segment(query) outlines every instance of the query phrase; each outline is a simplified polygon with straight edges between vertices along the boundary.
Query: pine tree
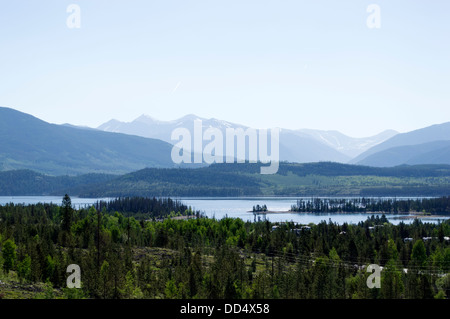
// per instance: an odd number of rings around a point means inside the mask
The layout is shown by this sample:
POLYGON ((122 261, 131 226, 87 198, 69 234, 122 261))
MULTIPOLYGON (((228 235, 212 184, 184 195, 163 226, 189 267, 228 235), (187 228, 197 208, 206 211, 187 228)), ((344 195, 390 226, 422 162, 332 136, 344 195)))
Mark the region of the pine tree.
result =
POLYGON ((73 211, 71 202, 71 198, 66 193, 62 201, 62 230, 68 232, 70 232, 73 216, 73 211))
POLYGON ((17 256, 16 255, 16 246, 14 242, 12 240, 8 239, 3 245, 2 251, 3 263, 3 267, 6 273, 7 273, 14 268, 16 261, 17 256))

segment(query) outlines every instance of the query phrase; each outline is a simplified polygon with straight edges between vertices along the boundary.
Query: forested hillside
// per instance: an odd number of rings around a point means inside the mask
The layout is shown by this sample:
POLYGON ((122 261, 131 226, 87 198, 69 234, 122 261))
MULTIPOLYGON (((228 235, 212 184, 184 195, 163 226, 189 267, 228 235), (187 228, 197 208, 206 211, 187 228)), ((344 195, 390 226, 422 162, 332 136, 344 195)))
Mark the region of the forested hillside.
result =
POLYGON ((260 174, 261 164, 217 164, 200 168, 182 168, 164 169, 148 168, 120 176, 96 174, 81 175, 76 177, 66 176, 53 177, 28 171, 16 171, 0 172, 0 195, 56 195, 61 196, 67 193, 83 197, 170 196, 312 196, 444 196, 450 195, 450 165, 432 165, 402 166, 387 168, 381 168, 325 162, 303 164, 281 163, 277 174, 269 175, 260 174))
POLYGON ((24 113, 8 108, 0 107, 0 171, 23 169, 28 169, 51 175, 69 175, 93 173, 121 174, 148 167, 175 167, 171 157, 172 145, 163 141, 122 134, 91 130, 68 126, 51 124, 24 113))
POLYGON ((13 171, 0 172, 0 196, 11 196, 34 195, 61 195, 66 193, 75 194, 81 193, 86 188, 93 184, 106 183, 118 177, 117 175, 101 174, 88 174, 76 176, 51 176, 39 173, 29 170, 17 170, 13 171))
POLYGON ((71 209, 70 198, 66 197, 61 205, 8 205, 0 207, 0 281, 0 298, 228 298, 371 298, 447 298, 450 294, 450 222, 430 224, 417 220, 410 224, 391 225, 385 217, 371 217, 357 225, 322 223, 305 227, 291 223, 275 224, 268 222, 245 223, 239 219, 226 218, 221 220, 202 218, 183 220, 150 221, 133 217, 133 213, 99 211, 94 208, 77 210, 71 209), (66 289, 66 269, 69 264, 80 265, 82 289, 66 289), (370 263, 383 266, 380 289, 369 289, 366 283, 369 274, 365 269, 370 263))
POLYGON ((277 174, 269 175, 260 175, 260 168, 262 164, 217 164, 198 169, 146 169, 122 176, 110 181, 86 187, 80 195, 88 197, 117 196, 266 196, 280 196, 444 196, 450 194, 450 166, 440 165, 401 166, 392 168, 378 168, 350 165, 328 162, 305 164, 281 163, 277 174))

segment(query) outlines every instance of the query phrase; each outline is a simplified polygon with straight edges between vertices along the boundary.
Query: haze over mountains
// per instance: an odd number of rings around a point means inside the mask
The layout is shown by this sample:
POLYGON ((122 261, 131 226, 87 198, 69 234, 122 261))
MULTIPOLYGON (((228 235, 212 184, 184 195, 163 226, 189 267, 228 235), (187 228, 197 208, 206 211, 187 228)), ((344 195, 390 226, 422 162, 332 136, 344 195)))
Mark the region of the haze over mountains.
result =
POLYGON ((169 156, 173 146, 160 140, 122 134, 105 132, 98 130, 82 129, 65 125, 59 125, 51 124, 24 113, 8 108, 0 107, 0 171, 19 169, 30 169, 39 172, 54 175, 71 175, 85 173, 107 173, 120 174, 148 167, 175 167, 169 156))
MULTIPOLYGON (((326 131, 306 129, 292 130, 280 128, 280 161, 298 162, 302 163, 307 162, 329 161, 345 163, 365 151, 397 134, 395 130, 388 130, 374 136, 365 138, 353 138, 345 135, 337 131, 326 131)), ((145 137, 160 139, 169 143, 175 143, 171 139, 171 132, 177 128, 186 128, 193 133, 193 121, 197 119, 202 120, 203 130, 210 127, 219 128, 224 137, 226 128, 240 128, 245 130, 249 128, 243 125, 220 120, 213 118, 207 119, 191 114, 176 120, 170 121, 160 121, 147 115, 142 115, 131 122, 123 122, 113 119, 99 126, 99 130, 129 134, 145 137)))
MULTIPOLYGON (((307 129, 290 130, 281 128, 280 135, 280 161, 305 163, 310 162, 329 161, 379 167, 391 167, 401 165, 432 164, 450 164, 450 122, 447 122, 400 134, 394 130, 386 130, 374 136, 363 138, 356 138, 350 137, 337 131, 330 131, 307 129)), ((112 120, 99 126, 98 129, 106 131, 122 133, 161 139, 169 143, 174 143, 170 138, 171 132, 178 127, 185 127, 192 131, 194 119, 202 119, 203 128, 214 127, 218 128, 225 134, 225 128, 241 128, 245 130, 247 126, 214 119, 204 119, 192 114, 173 121, 159 121, 147 115, 143 115, 131 122, 123 122, 112 120)))
POLYGON ((389 139, 399 133, 394 130, 387 130, 373 136, 364 138, 356 138, 350 137, 337 131, 329 131, 306 129, 301 129, 298 131, 308 134, 317 140, 322 142, 352 158, 357 156, 367 150, 380 143, 389 139))
POLYGON ((450 164, 450 122, 442 123, 405 133, 399 134, 373 147, 351 160, 350 163, 373 166, 394 166, 404 164, 450 164))
MULTIPOLYGON (((68 124, 61 125, 51 124, 29 115, 10 108, 0 107, 0 172, 19 169, 29 169, 41 173, 53 175, 73 175, 91 173, 123 174, 149 167, 154 168, 173 168, 178 166, 173 163, 171 156, 174 141, 170 140, 173 129, 180 127, 193 131, 193 123, 195 119, 201 119, 204 128, 215 127, 225 133, 226 128, 241 128, 245 130, 246 126, 215 119, 202 119, 192 114, 173 121, 159 121, 144 115, 129 123, 112 120, 97 128, 79 127, 68 124)), ((383 167, 423 164, 450 164, 450 123, 443 123, 413 131, 399 134, 391 130, 383 132, 375 136, 364 138, 353 138, 336 131, 326 131, 301 129, 297 130, 280 129, 280 160, 300 163, 324 161, 383 167)))
POLYGON ((385 167, 391 167, 405 164, 409 165, 424 164, 450 164, 450 141, 444 141, 436 141, 422 144, 401 146, 391 148, 377 152, 357 162, 358 164, 363 165, 385 167))

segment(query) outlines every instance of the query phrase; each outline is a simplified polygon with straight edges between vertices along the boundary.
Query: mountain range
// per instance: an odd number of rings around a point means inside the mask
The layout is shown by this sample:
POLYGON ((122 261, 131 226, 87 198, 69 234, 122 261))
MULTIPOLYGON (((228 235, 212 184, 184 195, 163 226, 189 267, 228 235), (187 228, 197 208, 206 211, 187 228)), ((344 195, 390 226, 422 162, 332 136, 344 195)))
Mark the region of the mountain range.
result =
MULTIPOLYGON (((179 166, 172 161, 171 154, 175 141, 171 141, 171 134, 175 128, 185 128, 193 132, 193 124, 196 119, 202 120, 203 129, 211 127, 218 128, 224 135, 227 128, 239 128, 246 130, 247 126, 216 119, 204 119, 192 114, 173 121, 160 121, 144 115, 131 122, 109 121, 96 128, 80 127, 69 124, 58 125, 48 123, 30 115, 10 108, 0 107, 0 171, 5 171, 25 169, 55 176, 62 175, 75 175, 92 173, 113 174, 124 174, 146 168, 174 168, 179 166)), ((450 122, 435 125, 404 133, 388 130, 374 136, 365 138, 353 138, 336 131, 301 129, 295 130, 280 128, 280 160, 293 163, 327 162, 346 163, 378 167, 389 167, 401 165, 438 164, 450 164, 450 122)), ((181 164, 182 167, 195 167, 199 165, 181 164)))
POLYGON ((24 113, 8 108, 0 107, 0 171, 4 171, 20 169, 28 169, 51 175, 74 175, 86 173, 106 173, 119 174, 141 169, 147 167, 176 167, 171 160, 172 145, 164 141, 117 133, 111 133, 98 130, 77 128, 72 126, 51 124, 24 113))
MULTIPOLYGON (((348 136, 337 131, 331 131, 307 129, 299 129, 295 130, 285 129, 280 129, 280 161, 301 163, 327 161, 379 167, 391 167, 400 165, 435 164, 450 164, 450 122, 446 122, 400 134, 394 130, 386 130, 376 135, 363 138, 356 138, 348 136)), ((123 122, 116 120, 112 120, 100 125, 97 129, 112 132, 116 132, 160 139, 170 143, 174 143, 170 139, 171 132, 178 127, 184 127, 193 131, 193 119, 202 119, 203 128, 214 127, 218 128, 224 133, 226 128, 241 128, 245 130, 246 126, 216 119, 207 119, 191 114, 173 121, 159 121, 147 115, 143 115, 130 122, 123 122)))
MULTIPOLYGON (((305 129, 292 130, 280 128, 280 160, 283 161, 304 163, 309 162, 327 161, 340 162, 344 163, 349 161, 356 156, 397 134, 395 130, 388 130, 374 136, 363 138, 353 138, 345 135, 337 131, 329 131, 305 129)), ((99 126, 97 129, 109 132, 115 132, 159 139, 171 143, 175 143, 171 139, 171 133, 177 128, 185 128, 192 132, 194 120, 202 120, 203 131, 211 127, 219 129, 225 137, 226 128, 247 130, 247 126, 216 119, 215 118, 207 119, 199 117, 193 114, 190 114, 176 120, 170 121, 161 121, 153 118, 147 115, 142 115, 131 122, 123 122, 113 119, 99 126)))
POLYGON ((373 166, 393 166, 405 164, 413 165, 414 164, 450 164, 450 122, 438 124, 409 132, 398 134, 387 140, 379 144, 374 146, 363 153, 352 159, 349 163, 373 166))

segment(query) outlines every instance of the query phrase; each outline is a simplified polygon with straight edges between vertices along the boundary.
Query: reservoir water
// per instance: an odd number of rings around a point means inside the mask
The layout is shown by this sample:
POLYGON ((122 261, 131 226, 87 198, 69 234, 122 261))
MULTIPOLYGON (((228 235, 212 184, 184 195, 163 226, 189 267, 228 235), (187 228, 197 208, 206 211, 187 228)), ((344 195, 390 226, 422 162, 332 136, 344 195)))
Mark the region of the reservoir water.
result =
MULTIPOLYGON (((192 209, 201 211, 205 215, 211 218, 221 219, 226 216, 236 218, 240 218, 246 221, 262 220, 266 219, 272 222, 280 222, 291 221, 302 224, 317 223, 330 220, 335 223, 341 224, 345 223, 356 224, 361 221, 365 221, 371 215, 377 215, 381 217, 382 214, 351 213, 342 214, 336 213, 325 214, 301 213, 281 213, 260 215, 254 216, 251 211, 254 205, 266 205, 269 211, 288 211, 292 205, 295 205, 299 197, 260 197, 238 198, 213 198, 209 197, 201 198, 182 198, 175 198, 192 207, 192 209)), ((0 206, 8 203, 23 204, 50 203, 61 204, 63 197, 51 196, 0 196, 0 206)), ((108 200, 111 198, 84 198, 72 197, 72 205, 76 208, 88 207, 96 202, 100 200, 108 200)), ((402 222, 409 223, 413 221, 413 218, 404 218, 410 216, 407 214, 386 214, 386 216, 391 223, 396 224, 402 222)), ((443 221, 450 218, 449 216, 434 217, 422 218, 423 222, 434 222, 443 221)))

